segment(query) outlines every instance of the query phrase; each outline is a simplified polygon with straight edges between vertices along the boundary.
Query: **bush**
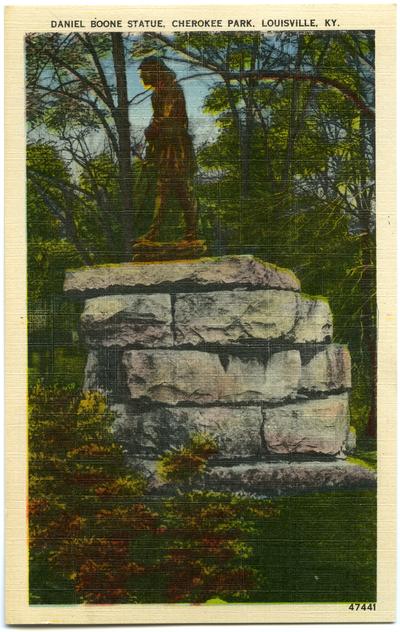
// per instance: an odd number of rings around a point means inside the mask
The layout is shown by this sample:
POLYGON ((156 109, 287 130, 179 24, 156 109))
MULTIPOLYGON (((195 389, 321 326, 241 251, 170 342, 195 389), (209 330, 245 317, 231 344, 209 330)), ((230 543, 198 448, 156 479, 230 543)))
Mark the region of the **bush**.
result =
POLYGON ((217 596, 226 600, 230 599, 243 600, 249 598, 249 591, 256 586, 260 578, 259 573, 252 565, 253 547, 250 542, 261 532, 264 521, 276 513, 269 501, 237 496, 230 493, 220 493, 200 490, 169 499, 164 502, 162 518, 166 529, 165 557, 161 569, 167 575, 168 583, 167 593, 168 601, 177 602, 183 601, 201 603, 217 596))
POLYGON ((166 451, 163 457, 158 464, 158 473, 165 481, 177 484, 178 492, 183 487, 191 487, 194 481, 199 481, 201 475, 205 473, 208 459, 218 453, 218 447, 214 439, 207 435, 196 434, 192 436, 187 446, 182 446, 176 449, 166 451))
POLYGON ((176 485, 178 495, 158 502, 159 513, 151 511, 144 500, 146 481, 126 467, 122 448, 115 443, 111 427, 113 420, 102 394, 97 392, 81 392, 75 388, 45 387, 39 384, 30 391, 29 412, 29 525, 31 566, 30 603, 123 603, 158 600, 165 602, 203 602, 215 597, 240 600, 248 598, 249 590, 258 583, 259 573, 252 565, 253 549, 250 541, 265 527, 264 521, 276 513, 268 501, 202 490, 193 491, 193 485, 203 485, 209 459, 219 452, 214 439, 206 435, 194 435, 187 445, 167 452, 160 462, 159 469, 164 479, 176 485))
MULTIPOLYGON (((95 392, 82 393, 72 388, 44 387, 40 384, 31 389, 29 406, 29 526, 31 562, 57 568, 60 574, 72 584, 74 600, 91 603, 110 603, 136 601, 135 592, 127 587, 132 584, 132 577, 145 571, 144 567, 130 560, 130 549, 133 541, 150 531, 156 534, 158 527, 157 515, 149 510, 140 500, 146 489, 145 480, 126 469, 122 448, 114 442, 111 427, 113 416, 107 411, 106 402, 102 394, 95 392)), ((31 601, 44 603, 48 599, 54 601, 54 595, 43 594, 33 586, 31 592, 31 601)))
POLYGON ((188 445, 167 452, 159 464, 159 472, 164 479, 177 485, 179 495, 166 500, 163 505, 162 518, 165 531, 165 556, 159 567, 167 578, 167 600, 175 602, 187 601, 194 602, 203 602, 216 597, 227 599, 248 599, 249 590, 257 584, 259 573, 251 564, 253 549, 249 539, 258 534, 263 521, 276 513, 269 502, 232 494, 207 491, 181 491, 193 485, 204 485, 203 477, 207 470, 209 458, 218 454, 217 445, 212 437, 205 435, 194 435, 188 445))

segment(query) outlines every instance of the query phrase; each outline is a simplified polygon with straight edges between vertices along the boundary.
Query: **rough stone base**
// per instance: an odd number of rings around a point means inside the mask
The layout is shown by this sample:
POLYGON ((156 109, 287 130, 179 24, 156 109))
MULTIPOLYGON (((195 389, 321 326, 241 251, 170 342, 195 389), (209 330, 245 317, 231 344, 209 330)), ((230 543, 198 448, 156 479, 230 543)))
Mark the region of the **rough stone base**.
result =
POLYGON ((115 436, 121 443, 129 456, 140 456, 145 459, 160 458, 166 450, 180 447, 188 443, 193 434, 206 434, 213 437, 218 447, 218 458, 243 460, 269 458, 271 454, 286 459, 293 455, 308 455, 308 458, 329 457, 342 458, 348 447, 355 448, 355 438, 353 434, 349 438, 349 420, 348 393, 343 393, 316 400, 304 400, 268 408, 263 405, 223 406, 189 406, 159 407, 138 413, 134 403, 111 403, 111 409, 116 416, 114 426, 115 436))
POLYGON ((203 488, 266 496, 371 486, 375 485, 375 473, 357 465, 340 461, 355 447, 355 431, 351 429, 348 399, 351 386, 351 357, 345 345, 332 344, 333 318, 327 299, 301 294, 299 280, 290 272, 247 255, 187 260, 194 247, 203 250, 204 242, 152 243, 142 241, 135 246, 135 254, 145 259, 176 257, 176 249, 180 248, 180 260, 98 266, 67 272, 64 288, 67 295, 86 300, 80 327, 89 351, 83 389, 103 391, 116 417, 114 426, 115 440, 120 442, 128 461, 140 459, 154 493, 168 493, 168 486, 157 478, 156 463, 166 451, 184 446, 195 433, 211 435, 218 445, 218 459, 214 459, 203 488))
MULTIPOLYGON (((257 461, 232 465, 215 465, 211 467, 201 486, 208 490, 246 494, 264 497, 270 497, 284 495, 294 495, 315 492, 324 492, 351 489, 376 488, 376 472, 366 467, 345 460, 282 461, 257 461)), ((130 463, 148 477, 150 489, 152 493, 161 495, 174 493, 174 487, 161 481, 157 475, 156 460, 136 461, 133 458, 130 463)))

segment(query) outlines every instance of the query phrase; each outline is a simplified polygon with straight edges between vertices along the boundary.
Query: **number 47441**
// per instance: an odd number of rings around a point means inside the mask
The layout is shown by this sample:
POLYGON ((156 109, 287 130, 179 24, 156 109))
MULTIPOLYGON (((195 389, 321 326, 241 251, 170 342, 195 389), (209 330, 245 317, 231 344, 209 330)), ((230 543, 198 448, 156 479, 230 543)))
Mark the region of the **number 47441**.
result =
POLYGON ((375 611, 376 609, 376 603, 351 603, 349 606, 349 610, 353 610, 356 611, 360 610, 365 611, 369 610, 370 611, 375 611))

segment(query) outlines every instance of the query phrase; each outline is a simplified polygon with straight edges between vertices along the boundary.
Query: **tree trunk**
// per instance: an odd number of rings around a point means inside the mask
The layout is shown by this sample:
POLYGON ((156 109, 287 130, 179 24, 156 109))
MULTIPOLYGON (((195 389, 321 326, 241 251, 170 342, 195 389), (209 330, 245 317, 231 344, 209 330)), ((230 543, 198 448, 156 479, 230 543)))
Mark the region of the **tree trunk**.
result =
MULTIPOLYGON (((361 238, 361 245, 362 261, 365 271, 362 282, 364 293, 361 321, 363 329, 363 337, 362 341, 366 348, 369 358, 371 382, 371 395, 369 416, 366 431, 368 436, 375 439, 377 435, 377 347, 376 324, 376 303, 375 299, 376 275, 373 255, 371 251, 375 246, 375 241, 371 231, 371 219, 370 204, 367 192, 367 166, 361 157, 360 182, 360 201, 362 210, 363 226, 363 234, 361 238)), ((360 156, 364 157, 366 153, 366 138, 368 131, 368 122, 364 114, 360 112, 360 156)))
MULTIPOLYGON (((249 197, 251 188, 251 149, 254 123, 253 100, 253 93, 256 82, 254 78, 250 78, 246 84, 246 80, 240 83, 242 96, 244 103, 244 120, 241 124, 239 137, 241 176, 241 195, 244 199, 249 197)), ((253 50, 249 70, 253 71, 255 68, 256 54, 255 43, 253 43, 253 50)), ((242 55, 241 64, 241 71, 245 71, 245 62, 242 55)))
POLYGON ((111 33, 112 43, 113 60, 116 78, 117 92, 117 104, 113 113, 118 135, 119 152, 118 154, 120 187, 122 202, 122 225, 124 233, 124 259, 129 260, 131 257, 131 245, 133 237, 133 173, 131 157, 130 129, 127 84, 125 60, 123 37, 121 33, 111 33))
MULTIPOLYGON (((293 166, 295 144, 298 132, 297 127, 297 118, 299 114, 300 94, 300 82, 295 79, 291 81, 290 98, 290 104, 287 139, 286 154, 284 169, 282 176, 282 190, 287 192, 291 205, 293 201, 293 175, 294 171, 293 166)), ((303 35, 299 32, 298 37, 298 43, 294 67, 296 74, 300 71, 302 56, 303 35)))

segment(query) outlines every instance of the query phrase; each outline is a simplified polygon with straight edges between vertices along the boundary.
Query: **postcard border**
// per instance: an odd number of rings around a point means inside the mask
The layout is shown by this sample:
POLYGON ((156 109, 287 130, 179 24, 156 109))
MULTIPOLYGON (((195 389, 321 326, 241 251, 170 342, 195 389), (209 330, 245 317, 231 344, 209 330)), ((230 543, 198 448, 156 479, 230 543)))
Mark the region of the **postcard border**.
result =
POLYGON ((331 13, 341 15, 339 29, 371 29, 376 31, 376 58, 377 114, 376 118, 377 184, 378 378, 378 446, 378 587, 377 608, 375 612, 348 611, 345 604, 239 604, 201 606, 164 604, 96 606, 92 605, 64 606, 30 606, 28 602, 26 498, 27 494, 26 359, 27 354, 25 196, 25 160, 24 77, 23 38, 25 32, 49 31, 48 23, 56 15, 61 19, 72 12, 76 17, 94 15, 100 20, 112 16, 131 17, 133 9, 137 19, 150 18, 154 15, 193 17, 199 14, 221 17, 231 15, 233 6, 139 7, 72 6, 6 7, 5 64, 6 104, 6 170, 5 257, 6 391, 6 620, 8 624, 204 623, 391 622, 395 617, 395 578, 396 556, 395 507, 396 419, 396 208, 395 187, 396 178, 395 125, 395 38, 396 6, 387 4, 368 5, 368 12, 360 10, 361 5, 303 5, 276 5, 234 6, 236 16, 260 15, 268 7, 269 17, 302 17, 311 13, 321 19, 331 13))

